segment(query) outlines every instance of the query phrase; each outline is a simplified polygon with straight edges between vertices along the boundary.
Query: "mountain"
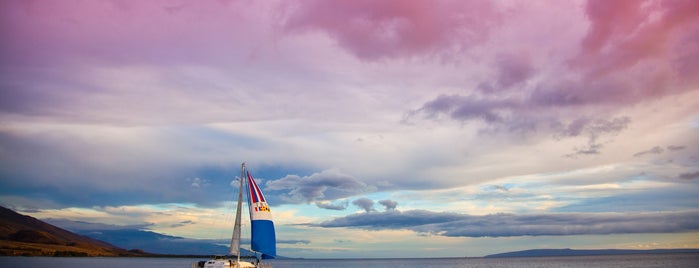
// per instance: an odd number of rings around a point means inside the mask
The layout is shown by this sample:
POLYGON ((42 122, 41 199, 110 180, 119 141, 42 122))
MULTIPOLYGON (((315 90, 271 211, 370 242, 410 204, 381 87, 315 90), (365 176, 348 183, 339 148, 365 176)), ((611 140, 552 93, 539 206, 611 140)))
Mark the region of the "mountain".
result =
POLYGON ((142 249, 148 252, 159 254, 190 255, 224 255, 228 253, 228 246, 221 244, 230 243, 229 241, 221 241, 194 239, 165 235, 149 231, 133 229, 122 229, 120 230, 76 230, 77 233, 97 239, 109 242, 120 247, 129 248, 137 248, 142 249))
MULTIPOLYGON (((129 249, 134 248, 138 248, 150 253, 174 255, 224 255, 228 254, 230 240, 226 239, 217 240, 211 239, 193 239, 167 235, 144 230, 149 225, 139 225, 123 226, 75 221, 60 219, 44 219, 48 222, 76 233, 82 235, 107 242, 116 246, 129 249)), ((241 249, 241 255, 252 255, 251 252, 241 249)))
POLYGON ((20 214, 4 207, 0 206, 0 255, 5 256, 15 256, 19 255, 24 256, 133 256, 138 254, 128 251, 105 242, 70 232, 32 217, 20 214))
POLYGON ((612 249, 582 250, 571 249, 567 248, 568 249, 535 249, 503 253, 484 256, 487 258, 516 257, 539 257, 562 256, 577 256, 600 255, 612 255, 635 254, 648 254, 671 253, 699 253, 699 249, 662 249, 640 250, 612 249))

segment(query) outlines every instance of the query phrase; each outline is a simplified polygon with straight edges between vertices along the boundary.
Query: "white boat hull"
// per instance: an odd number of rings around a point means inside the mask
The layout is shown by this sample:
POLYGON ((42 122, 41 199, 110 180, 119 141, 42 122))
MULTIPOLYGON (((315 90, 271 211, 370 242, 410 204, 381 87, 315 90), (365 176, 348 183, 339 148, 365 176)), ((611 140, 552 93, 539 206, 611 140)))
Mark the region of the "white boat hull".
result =
POLYGON ((213 259, 215 260, 210 260, 205 262, 203 266, 203 268, 252 268, 256 267, 254 263, 248 262, 243 261, 237 262, 237 260, 225 259, 213 259))

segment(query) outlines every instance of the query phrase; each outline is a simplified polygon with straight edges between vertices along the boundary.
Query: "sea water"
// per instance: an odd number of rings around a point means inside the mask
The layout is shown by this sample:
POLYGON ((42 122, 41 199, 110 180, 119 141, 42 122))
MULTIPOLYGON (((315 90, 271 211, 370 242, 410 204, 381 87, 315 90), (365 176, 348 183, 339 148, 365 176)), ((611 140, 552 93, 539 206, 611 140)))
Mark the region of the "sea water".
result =
MULTIPOLYGON (((310 268, 333 267, 343 268, 370 267, 384 267, 407 268, 427 267, 442 268, 452 267, 493 268, 581 268, 586 267, 645 268, 694 268, 699 267, 699 254, 636 254, 632 255, 577 256, 565 257, 535 257, 513 258, 449 258, 397 259, 290 259, 264 260, 274 268, 310 268)), ((133 258, 129 257, 111 258, 89 257, 80 258, 64 257, 0 257, 0 267, 55 268, 94 267, 106 268, 129 267, 173 267, 190 268, 192 264, 202 259, 172 258, 133 258)))

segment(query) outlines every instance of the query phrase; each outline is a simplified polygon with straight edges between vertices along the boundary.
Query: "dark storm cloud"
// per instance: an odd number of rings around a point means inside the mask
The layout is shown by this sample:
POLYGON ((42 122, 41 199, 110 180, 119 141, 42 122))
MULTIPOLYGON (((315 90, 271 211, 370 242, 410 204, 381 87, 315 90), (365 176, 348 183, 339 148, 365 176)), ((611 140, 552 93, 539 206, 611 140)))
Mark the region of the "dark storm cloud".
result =
POLYGON ((282 201, 295 204, 308 203, 319 201, 334 200, 355 195, 369 191, 373 188, 365 183, 351 176, 335 170, 326 170, 319 173, 315 173, 309 176, 301 177, 297 175, 288 175, 280 179, 266 182, 266 190, 283 192, 281 196, 282 201))
POLYGON ((699 230, 699 211, 683 212, 651 213, 570 213, 526 215, 504 214, 497 214, 482 216, 474 216, 465 214, 419 210, 401 211, 392 210, 384 212, 372 212, 355 214, 320 223, 316 226, 329 228, 340 227, 355 228, 371 230, 396 229, 406 229, 428 234, 456 237, 497 237, 530 236, 581 235, 614 234, 647 233, 671 233, 695 231, 699 230))

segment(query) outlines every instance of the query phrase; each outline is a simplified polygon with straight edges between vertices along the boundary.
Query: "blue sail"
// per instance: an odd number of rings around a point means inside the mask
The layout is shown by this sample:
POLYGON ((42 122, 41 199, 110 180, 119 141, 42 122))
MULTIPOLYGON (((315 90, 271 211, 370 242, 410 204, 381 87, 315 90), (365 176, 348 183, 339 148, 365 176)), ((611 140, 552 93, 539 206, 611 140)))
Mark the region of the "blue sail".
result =
POLYGON ((270 209, 269 206, 260 189, 248 171, 247 173, 248 197, 250 208, 249 207, 251 224, 251 248, 252 250, 263 254, 262 258, 274 258, 276 255, 276 237, 270 209))

